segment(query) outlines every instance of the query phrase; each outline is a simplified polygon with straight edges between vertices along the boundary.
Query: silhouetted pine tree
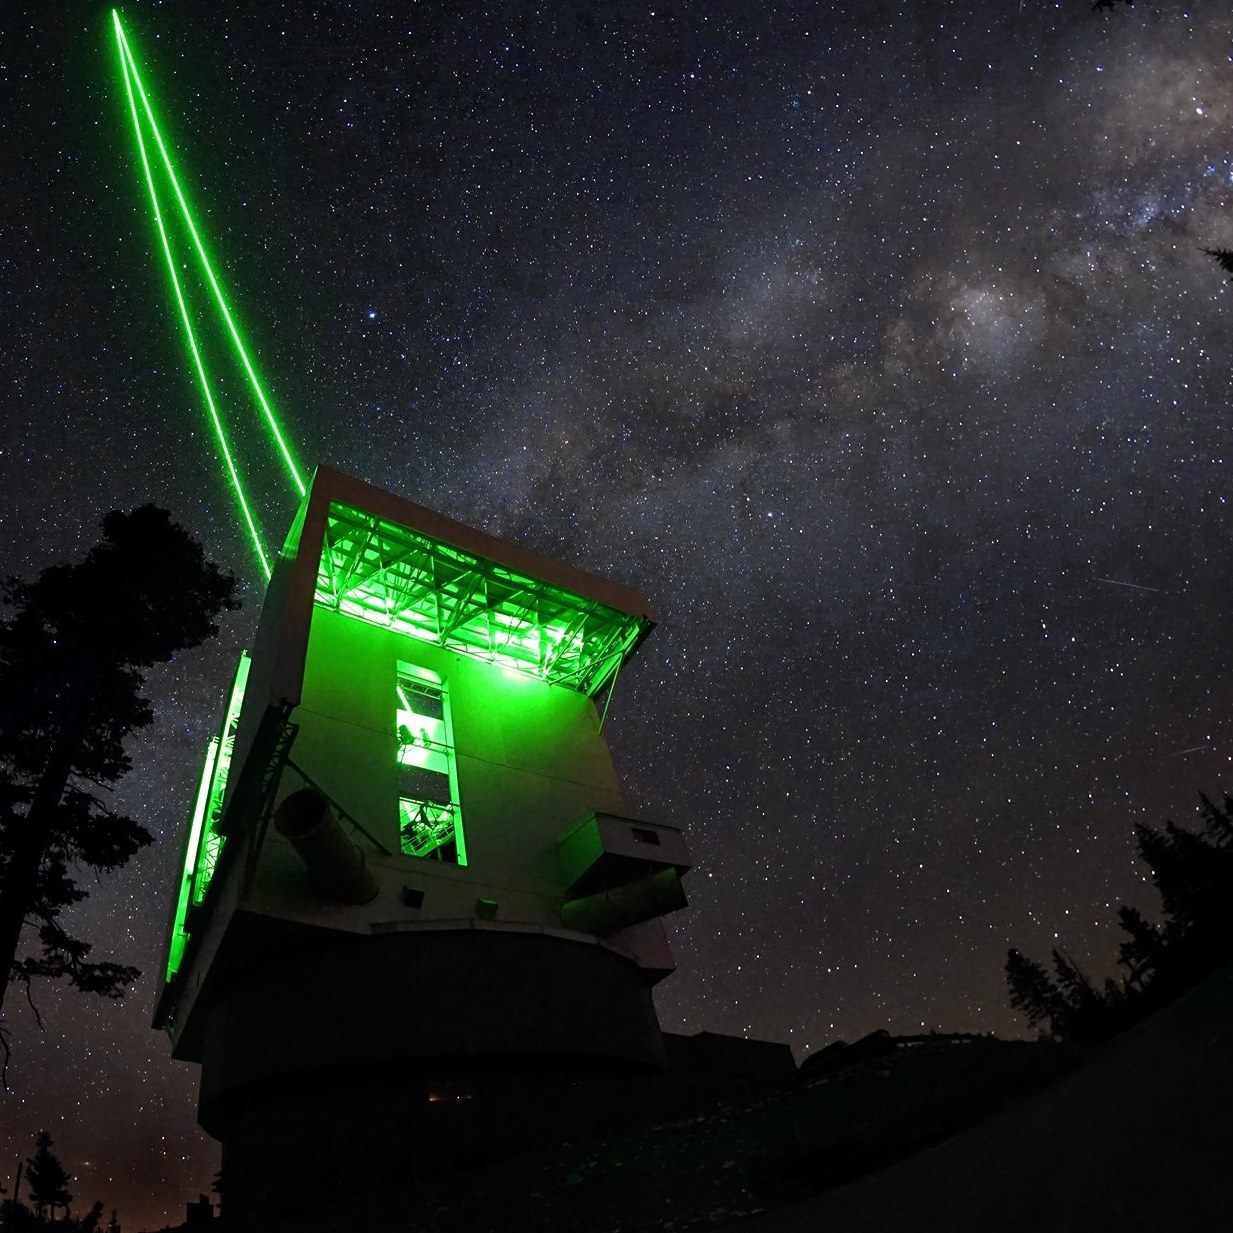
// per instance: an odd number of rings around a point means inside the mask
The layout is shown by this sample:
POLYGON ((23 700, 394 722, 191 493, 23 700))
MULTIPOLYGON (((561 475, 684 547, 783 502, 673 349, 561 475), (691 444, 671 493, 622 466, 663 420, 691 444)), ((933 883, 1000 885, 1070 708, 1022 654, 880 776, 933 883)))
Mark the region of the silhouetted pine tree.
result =
POLYGON ((109 809, 96 789, 109 789, 131 766, 125 738, 152 721, 151 707, 141 693, 142 671, 216 635, 218 613, 235 607, 236 580, 206 560, 200 545, 161 509, 147 505, 128 513, 113 511, 103 519, 104 538, 78 562, 48 567, 32 583, 10 578, 0 585, 5 614, 0 619, 0 1007, 9 981, 61 976, 83 991, 117 996, 137 974, 136 968, 89 959, 90 944, 69 934, 61 913, 89 893, 79 882, 82 871, 116 869, 152 838, 140 824, 109 809), (17 951, 27 925, 37 925, 40 954, 19 959, 17 951))
POLYGON ((1161 932, 1145 918, 1139 909, 1123 904, 1118 909, 1119 925, 1129 938, 1119 945, 1119 962, 1127 971, 1126 984, 1134 988, 1141 988, 1154 971, 1163 951, 1164 942, 1161 932))
POLYGON ((1012 949, 1006 967, 1011 1005, 1025 1015, 1032 1026, 1047 1021, 1053 1034, 1087 1042, 1107 1037, 1173 998, 1220 965, 1233 961, 1233 796, 1225 795, 1222 807, 1201 794, 1204 834, 1189 831, 1168 820, 1163 831, 1141 824, 1134 828, 1140 856, 1151 869, 1153 883, 1161 899, 1163 921, 1159 927, 1150 923, 1136 907, 1119 906, 1119 923, 1128 938, 1120 944, 1118 962, 1128 971, 1123 983, 1108 978, 1098 990, 1069 956, 1056 948, 1052 954, 1055 977, 1052 981, 1042 967, 1012 949))
POLYGON ((1012 1007, 1024 1015, 1030 1026, 1048 1025, 1050 1031, 1056 1034, 1060 1029, 1065 1010, 1064 999, 1041 964, 1029 959, 1013 947, 1008 952, 1005 968, 1012 1007))
POLYGON ((1058 1033, 1070 1039, 1088 1041, 1100 1039, 1109 1034, 1112 1029, 1111 1015, 1116 1001, 1109 997, 1108 989, 1102 994, 1071 957, 1055 947, 1051 955, 1063 1006, 1058 1025, 1058 1033))
POLYGON ((102 1200, 97 1200, 83 1217, 77 1223, 77 1233, 96 1233, 100 1230, 104 1206, 102 1200))
POLYGON ((1200 793, 1200 812, 1204 819, 1204 827, 1206 838, 1216 847, 1222 849, 1233 847, 1233 796, 1226 794, 1224 798, 1223 807, 1217 807, 1205 794, 1200 793))
POLYGON ((1074 1010, 1081 1010, 1098 1001, 1100 996, 1089 979, 1069 956, 1055 947, 1051 954, 1058 985, 1068 1006, 1074 1010))
POLYGON ((1227 273, 1233 275, 1233 250, 1223 249, 1205 249, 1204 252, 1215 260, 1218 265, 1227 273))
POLYGON ((37 1137, 35 1155, 27 1161, 26 1180, 31 1200, 40 1219, 44 1218, 46 1213, 50 1212, 50 1219, 54 1221, 57 1208, 63 1207, 66 1211, 73 1198, 67 1187, 71 1177, 60 1160, 51 1150, 53 1142, 47 1130, 42 1130, 37 1137))
MULTIPOLYGON (((1217 843, 1168 821, 1163 833, 1139 824, 1135 829, 1142 858, 1150 866, 1166 920, 1163 936, 1177 963, 1185 953, 1197 958, 1229 950, 1229 927, 1233 925, 1233 846, 1217 843)), ((1208 819, 1209 827, 1222 828, 1225 821, 1208 819)))

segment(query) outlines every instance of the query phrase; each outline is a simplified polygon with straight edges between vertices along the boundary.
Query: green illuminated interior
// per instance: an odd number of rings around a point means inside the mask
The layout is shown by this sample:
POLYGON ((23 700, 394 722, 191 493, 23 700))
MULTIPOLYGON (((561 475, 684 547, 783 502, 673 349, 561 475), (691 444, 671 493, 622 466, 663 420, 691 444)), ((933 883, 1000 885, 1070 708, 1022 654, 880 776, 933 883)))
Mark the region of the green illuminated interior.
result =
POLYGON ((612 677, 649 627, 650 622, 506 567, 411 529, 334 501, 330 509, 315 598, 325 607, 517 672, 593 695, 612 677))
POLYGON ((246 528, 264 576, 268 579, 271 571, 250 503, 245 493, 190 312, 180 271, 187 263, 176 258, 161 204, 146 137, 147 131, 203 275, 237 359, 248 380, 273 443, 295 491, 302 496, 306 488, 241 337, 185 197, 118 12, 111 11, 123 79, 139 157, 177 309, 185 334, 191 364, 201 387, 214 437, 246 528))
POLYGON ((461 819, 448 690, 439 676, 421 667, 400 663, 396 692, 395 722, 398 739, 400 849, 406 855, 463 865, 467 864, 464 834, 461 819))
POLYGON ((219 745, 219 737, 213 737, 210 742, 199 783, 186 846, 182 878, 176 906, 168 955, 166 979, 170 981, 180 966, 188 936, 186 924, 200 844, 201 834, 212 783, 219 745))
POLYGON ((221 854, 224 841, 217 828, 221 815, 243 700, 251 663, 248 653, 241 653, 221 731, 210 742, 198 788, 186 846, 182 880, 174 917, 168 955, 167 980, 171 981, 179 967, 191 928, 190 911, 202 903, 221 854))
POLYGON ((221 816, 241 710, 251 662, 247 653, 242 653, 237 669, 214 762, 209 793, 201 835, 201 841, 192 888, 192 904, 196 906, 202 902, 215 870, 224 840, 216 828, 221 816))

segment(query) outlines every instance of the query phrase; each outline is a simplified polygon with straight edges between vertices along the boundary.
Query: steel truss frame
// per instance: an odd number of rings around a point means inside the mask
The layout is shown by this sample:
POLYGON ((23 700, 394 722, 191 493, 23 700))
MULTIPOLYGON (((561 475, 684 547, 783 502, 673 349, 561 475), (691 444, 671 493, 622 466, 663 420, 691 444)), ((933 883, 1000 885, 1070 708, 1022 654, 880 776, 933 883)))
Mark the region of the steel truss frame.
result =
POLYGON ((649 621, 519 572, 420 532, 338 502, 331 504, 318 575, 316 601, 328 608, 542 680, 594 695, 616 672, 650 626, 649 621))

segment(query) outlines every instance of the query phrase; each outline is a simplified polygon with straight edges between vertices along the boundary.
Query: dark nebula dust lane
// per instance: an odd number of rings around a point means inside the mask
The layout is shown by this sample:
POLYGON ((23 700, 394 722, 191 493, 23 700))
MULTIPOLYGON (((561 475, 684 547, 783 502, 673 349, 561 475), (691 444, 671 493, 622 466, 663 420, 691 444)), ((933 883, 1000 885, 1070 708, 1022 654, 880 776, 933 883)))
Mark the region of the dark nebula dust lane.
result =
MULTIPOLYGON (((656 995, 665 1026, 791 1039, 798 1052, 875 1029, 1017 1031, 1000 967, 1009 944, 1039 956, 1059 940, 1096 975, 1113 966, 1117 902, 1152 903, 1131 824, 1192 819, 1198 792, 1231 784, 1230 307, 1227 277, 1203 250, 1233 248, 1233 20, 1223 5, 975 4, 370 4, 245 6, 136 0, 121 10, 199 219, 269 393, 298 451, 488 530, 632 584, 650 595, 660 624, 623 675, 607 726, 633 808, 684 826, 698 858, 673 935, 680 970, 656 995)), ((209 1187, 216 1153, 195 1122, 195 1076, 148 1027, 194 781, 239 649, 251 642, 262 590, 183 347, 139 169, 106 5, 14 3, 0 21, 0 324, 0 570, 27 575, 92 543, 106 510, 156 500, 244 579, 246 604, 214 643, 150 677, 159 723, 137 743, 119 801, 161 839, 79 909, 99 949, 147 973, 121 1004, 41 990, 45 1030, 12 998, 15 1053, 0 1114, 0 1179, 47 1126, 83 1209, 99 1196, 134 1229, 180 1217, 180 1202, 209 1187)), ((268 545, 277 544, 296 504, 238 381, 224 410, 268 545)))

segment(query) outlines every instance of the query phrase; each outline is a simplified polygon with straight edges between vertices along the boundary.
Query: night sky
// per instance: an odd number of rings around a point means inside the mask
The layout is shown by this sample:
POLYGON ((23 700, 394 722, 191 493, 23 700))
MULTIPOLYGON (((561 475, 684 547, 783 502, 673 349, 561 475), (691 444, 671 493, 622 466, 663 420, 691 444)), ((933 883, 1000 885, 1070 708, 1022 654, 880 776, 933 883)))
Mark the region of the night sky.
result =
MULTIPOLYGON (((1098 978, 1112 969, 1117 902, 1154 902, 1133 850, 1132 823, 1195 819, 1196 792, 1232 786, 1231 297, 1206 248, 1233 247, 1233 21, 1226 4, 1140 4, 1092 13, 1088 2, 762 4, 733 0, 661 5, 133 2, 122 13, 240 320, 298 454, 645 591, 661 624, 622 676, 608 727, 633 808, 686 829, 696 857, 688 911, 669 921, 680 969, 656 995, 665 1028, 754 1034, 808 1049, 875 1029, 1017 1031, 1000 970, 1009 944, 1041 957, 1059 941, 1098 978)), ((16 1052, 0 1108, 0 1181, 46 1125, 71 1172, 79 1211, 101 1196, 133 1230, 182 1216, 181 1201, 209 1187, 217 1154, 195 1122, 197 1076, 149 1026, 191 794, 239 650, 251 642, 262 592, 188 369, 138 168, 106 5, 5 0, 0 38, 0 571, 28 575, 93 543, 107 509, 162 503, 243 581, 245 604, 216 641, 150 677, 159 723, 133 743, 134 770, 115 795, 160 841, 94 891, 78 922, 100 951, 148 972, 120 1004, 42 989, 43 1033, 18 994, 9 997, 16 1052)), ((295 506, 248 401, 229 404, 269 544, 279 542, 295 506)))

